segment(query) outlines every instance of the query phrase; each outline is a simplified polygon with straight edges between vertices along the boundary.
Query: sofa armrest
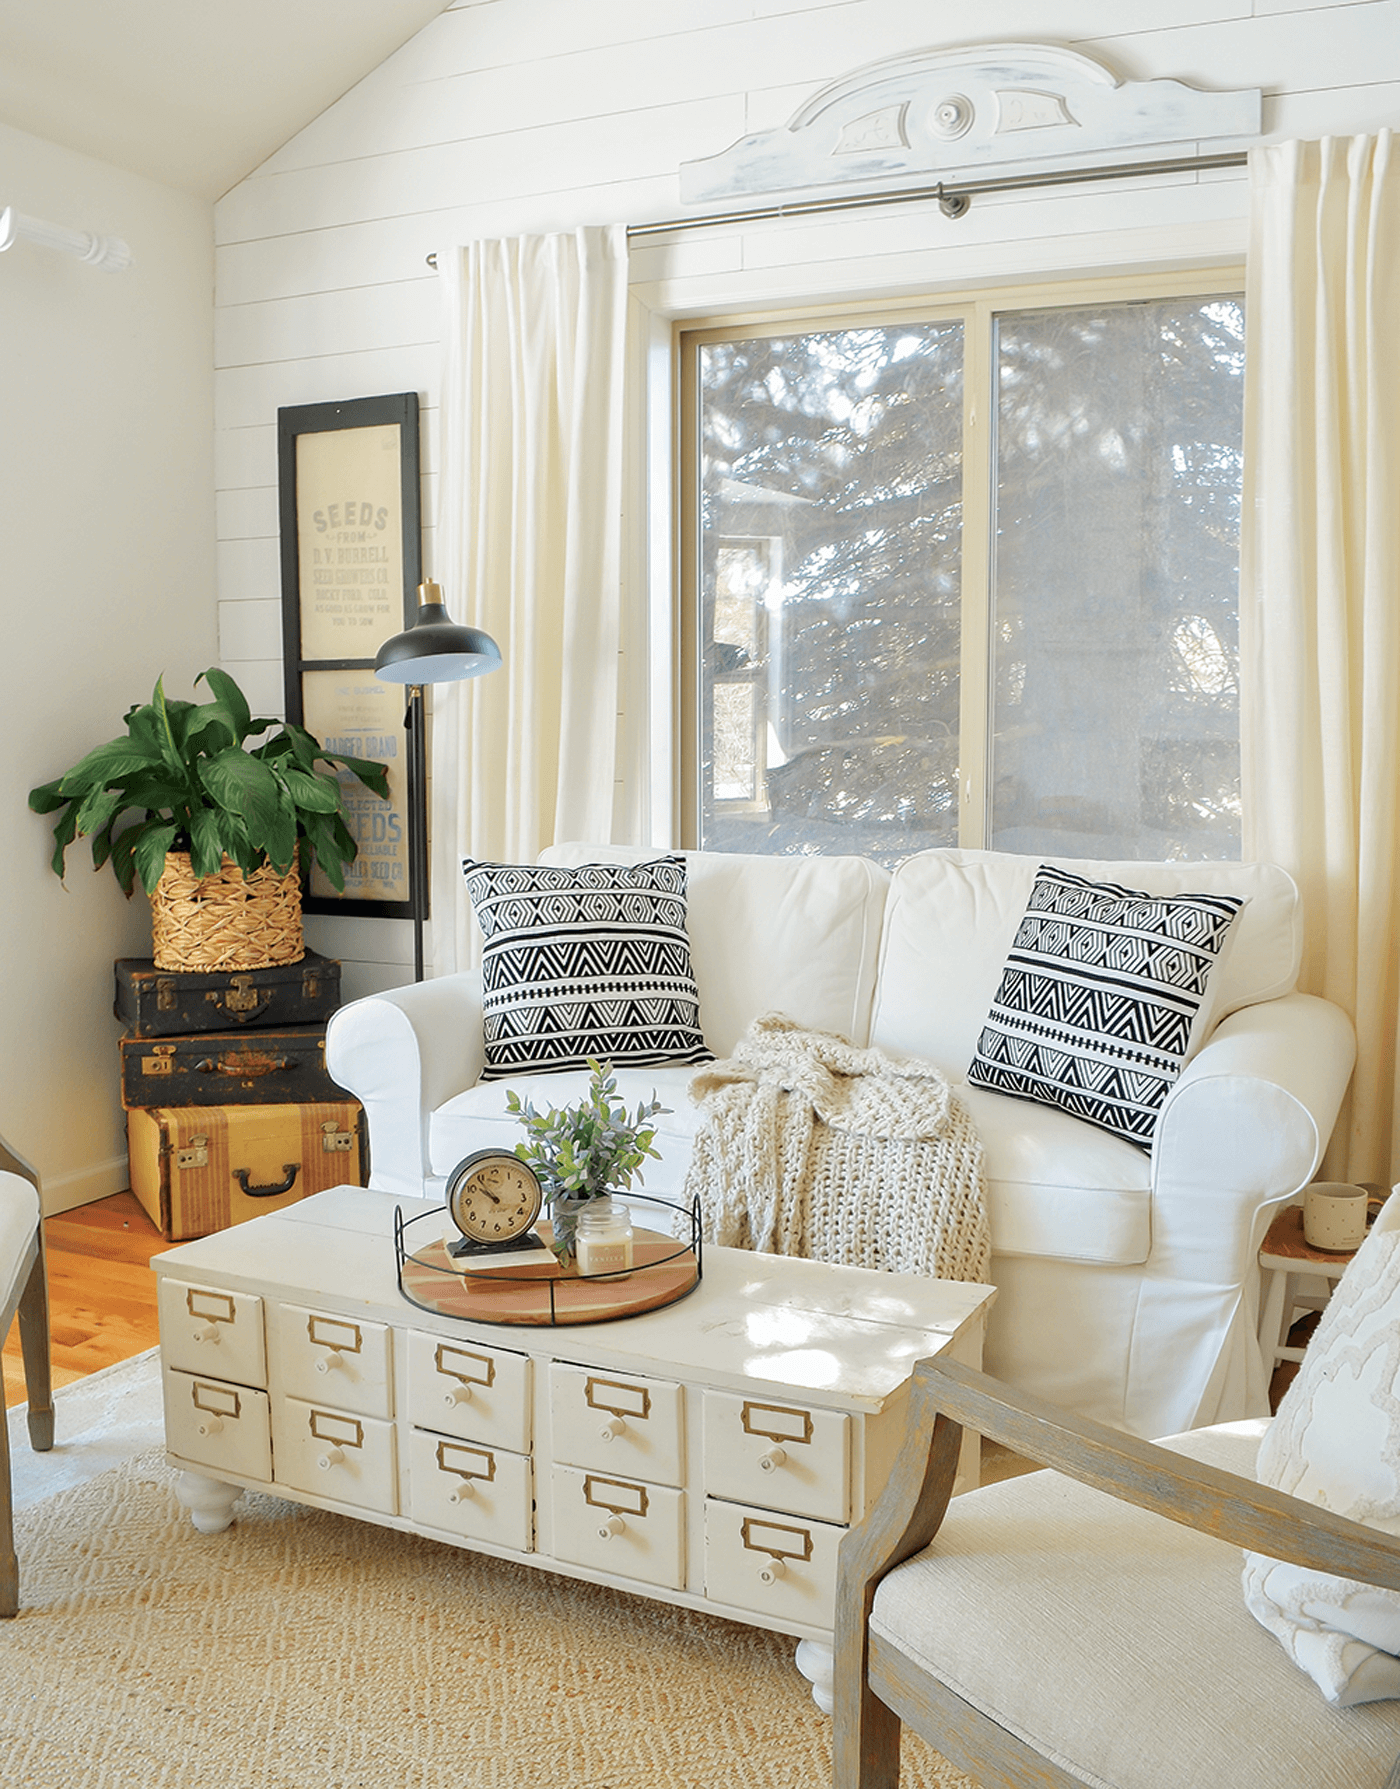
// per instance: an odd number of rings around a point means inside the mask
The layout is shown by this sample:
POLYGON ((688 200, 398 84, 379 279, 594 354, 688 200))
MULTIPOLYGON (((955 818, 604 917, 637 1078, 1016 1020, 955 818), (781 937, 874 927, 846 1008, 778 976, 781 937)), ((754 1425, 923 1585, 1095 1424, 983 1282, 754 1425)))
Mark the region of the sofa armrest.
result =
POLYGON ((1187 1065, 1163 1107, 1152 1152, 1154 1200, 1181 1191, 1206 1188, 1217 1198, 1237 1189, 1253 1204, 1283 1202, 1310 1181, 1326 1149, 1355 1061, 1355 1037, 1349 1020, 1337 1005, 1313 996, 1293 994, 1236 1011, 1219 1025, 1203 1049, 1187 1065))
POLYGON ((400 987, 353 1002, 334 1013, 327 1027, 326 1059, 329 1075, 363 1104, 369 1129, 370 1186, 387 1192, 422 1197, 429 1173, 428 1126, 431 1113, 442 1103, 475 1084, 485 1066, 479 973, 467 972, 400 987))

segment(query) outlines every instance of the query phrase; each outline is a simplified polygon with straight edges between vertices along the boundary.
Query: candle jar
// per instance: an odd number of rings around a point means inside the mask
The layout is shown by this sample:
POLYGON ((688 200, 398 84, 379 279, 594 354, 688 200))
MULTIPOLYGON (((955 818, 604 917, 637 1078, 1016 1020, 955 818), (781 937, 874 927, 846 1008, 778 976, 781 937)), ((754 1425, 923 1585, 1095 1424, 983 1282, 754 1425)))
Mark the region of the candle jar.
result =
POLYGON ((576 1260, 579 1274, 584 1277, 629 1273, 633 1265, 633 1227, 626 1206, 616 1205, 610 1197, 602 1196, 584 1202, 578 1216, 576 1239, 576 1260))

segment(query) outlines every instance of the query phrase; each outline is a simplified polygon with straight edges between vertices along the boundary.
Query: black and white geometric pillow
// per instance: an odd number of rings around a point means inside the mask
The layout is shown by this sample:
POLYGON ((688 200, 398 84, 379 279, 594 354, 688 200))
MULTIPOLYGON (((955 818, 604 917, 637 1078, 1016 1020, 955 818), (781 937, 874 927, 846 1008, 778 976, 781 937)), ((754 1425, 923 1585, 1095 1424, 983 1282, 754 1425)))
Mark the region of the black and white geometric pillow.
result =
POLYGON ((590 1057, 615 1065, 695 1064, 711 1060, 699 1023, 698 1000, 686 927, 686 866, 683 858, 667 857, 636 865, 518 866, 462 861, 471 902, 484 936, 483 979, 486 1080, 586 1066, 590 1057))
POLYGON ((1105 883, 1093 883, 1048 865, 1041 865, 969 1071, 970 1084, 1056 1107, 1144 1147, 1150 1147, 1160 1111, 1188 1056, 1192 1029, 1206 995, 1208 979, 1243 900, 1233 896, 1194 894, 1159 897, 1105 883))

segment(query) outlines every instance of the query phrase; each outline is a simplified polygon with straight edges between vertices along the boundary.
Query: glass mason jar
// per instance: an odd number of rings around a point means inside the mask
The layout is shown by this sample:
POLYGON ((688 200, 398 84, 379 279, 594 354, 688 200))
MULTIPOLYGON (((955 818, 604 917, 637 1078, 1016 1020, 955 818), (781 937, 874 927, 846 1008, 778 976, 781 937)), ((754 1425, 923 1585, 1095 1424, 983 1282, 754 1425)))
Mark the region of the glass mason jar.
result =
POLYGON ((627 1207, 615 1204, 611 1197, 603 1196, 588 1200, 579 1210, 576 1238, 576 1255, 579 1274, 585 1277, 628 1273, 633 1267, 633 1227, 627 1207))

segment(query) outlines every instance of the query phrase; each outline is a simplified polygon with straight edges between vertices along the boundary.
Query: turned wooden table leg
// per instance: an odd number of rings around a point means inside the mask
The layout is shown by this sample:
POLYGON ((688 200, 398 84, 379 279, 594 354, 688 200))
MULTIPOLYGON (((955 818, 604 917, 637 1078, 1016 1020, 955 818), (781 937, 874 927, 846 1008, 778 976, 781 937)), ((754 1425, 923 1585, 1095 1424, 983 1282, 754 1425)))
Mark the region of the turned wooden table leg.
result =
POLYGON ((804 1638, 796 1647, 795 1661, 798 1671, 811 1683, 813 1699, 824 1713, 831 1714, 833 1705, 834 1655, 832 1645, 804 1638))
POLYGON ((190 1512, 193 1525, 201 1534, 216 1534, 232 1525, 234 1505, 242 1494, 242 1488, 186 1470, 177 1479, 175 1490, 178 1501, 190 1512))

